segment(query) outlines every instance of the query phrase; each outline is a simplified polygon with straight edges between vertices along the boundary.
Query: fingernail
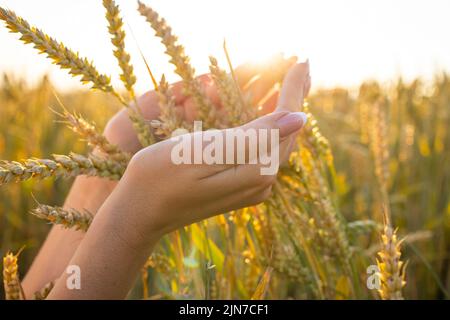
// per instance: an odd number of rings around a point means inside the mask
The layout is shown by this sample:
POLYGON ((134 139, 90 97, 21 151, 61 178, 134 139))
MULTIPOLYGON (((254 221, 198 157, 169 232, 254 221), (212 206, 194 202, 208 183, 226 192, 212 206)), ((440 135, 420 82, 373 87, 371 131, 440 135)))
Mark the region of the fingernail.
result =
POLYGON ((285 115, 276 121, 280 131, 280 137, 285 137, 301 129, 306 122, 307 121, 307 117, 305 113, 301 112, 290 112, 285 115))

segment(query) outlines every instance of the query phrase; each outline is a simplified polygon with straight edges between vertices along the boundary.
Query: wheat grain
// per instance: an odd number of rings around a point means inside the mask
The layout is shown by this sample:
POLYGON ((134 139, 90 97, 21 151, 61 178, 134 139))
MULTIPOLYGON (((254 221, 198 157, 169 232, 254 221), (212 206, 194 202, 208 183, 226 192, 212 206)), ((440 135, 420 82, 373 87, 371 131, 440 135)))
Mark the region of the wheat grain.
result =
POLYGON ((24 181, 33 178, 42 179, 53 176, 56 177, 73 177, 79 175, 83 175, 103 177, 113 180, 119 180, 125 170, 126 166, 110 159, 103 159, 93 155, 88 156, 88 157, 73 153, 69 155, 53 155, 54 160, 32 158, 21 162, 15 161, 8 161, 2 160, 0 163, 0 185, 6 183, 11 182, 24 181))
POLYGON ((208 128, 214 127, 216 120, 216 116, 215 109, 210 100, 205 95, 201 87, 199 80, 195 78, 195 69, 191 66, 189 57, 185 54, 184 47, 177 43, 177 37, 172 34, 172 29, 169 27, 164 19, 159 17, 158 13, 151 8, 139 1, 138 2, 139 5, 138 10, 143 17, 148 21, 158 37, 160 37, 162 42, 166 48, 166 52, 170 57, 170 61, 175 67, 175 72, 182 78, 186 94, 192 96, 198 109, 199 114, 199 118, 205 122, 205 127, 208 128))
POLYGON ((20 253, 20 251, 15 255, 9 251, 3 259, 3 280, 6 300, 26 300, 21 286, 18 271, 18 256, 20 253))
POLYGON ((93 216, 91 213, 86 210, 82 212, 72 208, 70 209, 64 209, 60 207, 39 204, 36 208, 31 210, 30 213, 40 218, 48 221, 53 224, 61 225, 66 228, 73 228, 76 230, 87 231, 91 222, 92 222, 93 216))

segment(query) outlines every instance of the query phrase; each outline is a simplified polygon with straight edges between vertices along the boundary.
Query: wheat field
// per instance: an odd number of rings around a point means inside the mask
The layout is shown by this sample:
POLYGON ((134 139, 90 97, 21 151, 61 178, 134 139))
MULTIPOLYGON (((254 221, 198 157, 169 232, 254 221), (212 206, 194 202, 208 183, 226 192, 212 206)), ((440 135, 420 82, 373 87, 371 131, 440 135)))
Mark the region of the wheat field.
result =
MULTIPOLYGON (((263 204, 226 213, 166 235, 149 258, 129 297, 137 299, 449 299, 450 284, 450 76, 437 73, 433 82, 395 80, 390 84, 368 81, 355 88, 339 88, 313 91, 304 106, 309 119, 298 140, 298 147, 287 164, 280 169, 274 195, 263 204), (369 284, 371 266, 375 267, 379 286, 372 288, 369 284)), ((0 253, 3 258, 3 293, 7 299, 21 299, 20 280, 30 266, 52 223, 87 231, 92 217, 89 213, 62 210, 62 204, 75 175, 88 174, 119 180, 130 157, 107 142, 100 133, 106 122, 119 108, 126 107, 142 146, 156 143, 156 135, 166 137, 177 127, 191 128, 174 114, 170 87, 164 78, 153 83, 160 96, 161 116, 150 125, 133 106, 137 95, 134 89, 136 78, 123 41, 125 34, 119 9, 112 0, 103 0, 114 53, 120 68, 123 88, 113 88, 109 75, 99 74, 94 64, 8 10, 0 9, 0 18, 12 32, 21 34, 21 40, 32 45, 55 63, 93 89, 59 93, 45 76, 38 85, 30 86, 23 80, 4 74, 0 87, 0 160, 0 227, 0 253), (102 157, 91 155, 92 147, 102 150, 102 157)), ((225 118, 217 116, 211 103, 202 92, 189 58, 166 21, 144 3, 139 3, 139 13, 161 40, 187 94, 193 97, 199 108, 199 117, 207 126, 220 128, 236 126, 258 116, 257 107, 243 88, 239 88, 233 73, 232 57, 225 61, 210 57, 210 69, 227 113, 225 118)), ((286 70, 285 60, 281 57, 270 75, 273 87, 278 86, 286 70)), ((35 299, 44 298, 51 286, 35 294, 35 299)))

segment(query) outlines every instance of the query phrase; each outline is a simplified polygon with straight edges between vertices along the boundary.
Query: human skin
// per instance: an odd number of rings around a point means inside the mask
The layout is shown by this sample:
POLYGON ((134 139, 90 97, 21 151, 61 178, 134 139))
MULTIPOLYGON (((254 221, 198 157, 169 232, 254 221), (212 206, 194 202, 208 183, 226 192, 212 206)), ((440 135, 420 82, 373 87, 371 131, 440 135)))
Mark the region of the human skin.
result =
MULTIPOLYGON (((65 207, 84 209, 97 213, 87 233, 54 227, 51 232, 23 282, 24 290, 27 298, 50 281, 58 279, 48 299, 120 299, 125 297, 132 285, 138 272, 158 240, 165 234, 180 227, 205 219, 216 214, 262 202, 269 196, 276 176, 260 176, 259 165, 186 165, 176 166, 170 160, 170 151, 174 143, 167 140, 144 149, 135 154, 123 177, 119 183, 97 178, 78 177, 66 200, 65 207), (66 286, 67 275, 64 271, 68 265, 80 265, 82 290, 68 290, 66 286)), ((304 123, 301 117, 291 111, 297 111, 310 87, 309 64, 295 64, 289 71, 283 83, 275 112, 242 126, 246 128, 271 128, 280 129, 280 159, 285 160, 290 152, 295 135, 304 123)), ((105 131, 106 137, 125 151, 136 153, 140 146, 125 111, 120 111, 108 124, 105 131)), ((181 84, 174 84, 173 90, 180 113, 189 121, 195 120, 195 106, 192 101, 181 94, 181 84)), ((139 103, 146 118, 153 119, 158 116, 157 93, 149 92, 140 98, 139 103)), ((256 98, 266 90, 262 79, 250 88, 256 98)), ((205 85, 205 90, 213 101, 218 101, 214 87, 205 85)), ((277 99, 269 98, 263 108, 272 111, 277 99)), ((243 71, 237 75, 244 82, 247 75, 243 71)))

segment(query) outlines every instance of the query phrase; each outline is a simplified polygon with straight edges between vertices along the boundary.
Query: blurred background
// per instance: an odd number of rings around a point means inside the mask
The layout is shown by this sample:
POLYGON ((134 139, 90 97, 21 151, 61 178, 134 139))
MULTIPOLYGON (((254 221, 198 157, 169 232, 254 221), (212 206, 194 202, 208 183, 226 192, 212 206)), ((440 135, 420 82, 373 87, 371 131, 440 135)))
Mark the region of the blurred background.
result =
MULTIPOLYGON (((185 47, 199 73, 207 72, 209 53, 219 57, 224 66, 222 43, 225 38, 235 65, 248 61, 259 61, 278 52, 310 59, 313 88, 309 103, 323 133, 330 140, 340 183, 337 189, 340 209, 348 220, 373 218, 376 188, 367 140, 366 121, 361 95, 367 96, 367 90, 382 94, 389 102, 389 124, 390 170, 393 178, 389 185, 395 223, 401 236, 409 236, 404 255, 409 260, 406 298, 445 298, 450 286, 450 79, 446 73, 450 68, 450 44, 448 40, 450 1, 444 0, 311 1, 265 0, 227 1, 173 0, 159 1, 144 1, 165 17, 185 47)), ((31 157, 49 157, 52 153, 85 152, 85 144, 62 125, 48 107, 57 107, 52 91, 55 87, 65 104, 98 124, 100 128, 119 107, 115 101, 105 94, 89 91, 34 50, 30 45, 24 45, 0 23, 0 159, 16 160, 31 157)), ((112 54, 101 1, 0 0, 0 6, 9 8, 46 32, 92 60, 101 72, 114 75, 114 83, 120 86, 116 62, 112 54)), ((24 275, 50 227, 27 213, 35 204, 32 194, 42 203, 61 206, 71 182, 48 179, 40 182, 31 181, 0 186, 0 254, 27 246, 21 257, 20 273, 24 275)), ((127 46, 136 69, 139 90, 143 92, 153 88, 139 53, 139 46, 158 79, 164 72, 172 82, 177 80, 164 54, 164 49, 137 10, 135 1, 117 1, 123 13, 128 35, 127 46)))
MULTIPOLYGON (((225 37, 235 64, 239 64, 249 60, 262 59, 275 53, 282 52, 310 59, 315 87, 342 85, 353 86, 368 78, 390 82, 401 75, 409 80, 419 76, 429 79, 438 71, 450 69, 450 43, 444 39, 448 38, 450 2, 446 0, 376 0, 359 1, 355 0, 338 1, 328 0, 304 1, 282 0, 211 1, 201 0, 179 0, 153 1, 146 2, 166 18, 186 48, 199 72, 207 72, 209 54, 222 57, 222 42, 225 37)), ((93 59, 100 71, 109 71, 115 63, 103 17, 104 11, 101 1, 83 0, 76 1, 28 0, 0 0, 0 6, 9 7, 73 49, 80 51, 81 55, 93 59)), ((173 80, 173 74, 162 52, 163 48, 136 11, 136 1, 117 0, 127 24, 126 31, 132 30, 136 39, 128 37, 127 48, 131 54, 136 67, 140 91, 148 89, 150 84, 136 44, 141 48, 158 77, 163 71, 173 80)), ((35 81, 43 74, 49 74, 59 88, 78 87, 78 80, 68 78, 65 73, 52 66, 41 57, 37 56, 31 46, 25 47, 3 28, 0 31, 0 70, 24 76, 30 81, 35 81)))

